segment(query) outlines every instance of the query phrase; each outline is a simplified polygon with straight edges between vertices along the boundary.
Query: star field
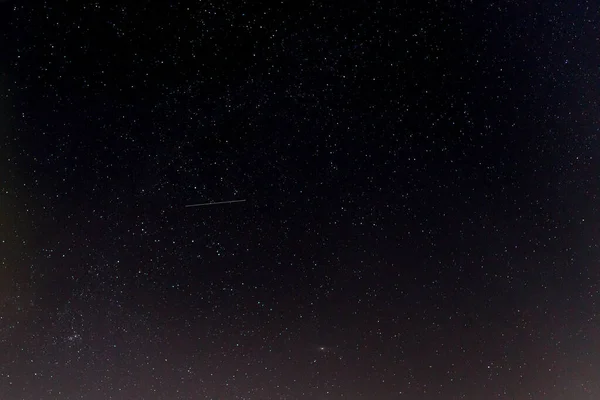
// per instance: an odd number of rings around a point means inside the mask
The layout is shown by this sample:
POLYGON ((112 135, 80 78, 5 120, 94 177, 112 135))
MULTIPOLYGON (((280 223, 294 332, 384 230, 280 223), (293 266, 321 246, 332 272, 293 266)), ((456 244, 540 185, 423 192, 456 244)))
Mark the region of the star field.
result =
POLYGON ((599 118, 600 12, 594 2, 357 2, 353 3, 291 2, 32 2, 0 1, 0 399, 115 399, 422 399, 592 400, 600 396, 600 151, 599 118), (240 199, 246 202, 191 208, 184 205, 240 199))

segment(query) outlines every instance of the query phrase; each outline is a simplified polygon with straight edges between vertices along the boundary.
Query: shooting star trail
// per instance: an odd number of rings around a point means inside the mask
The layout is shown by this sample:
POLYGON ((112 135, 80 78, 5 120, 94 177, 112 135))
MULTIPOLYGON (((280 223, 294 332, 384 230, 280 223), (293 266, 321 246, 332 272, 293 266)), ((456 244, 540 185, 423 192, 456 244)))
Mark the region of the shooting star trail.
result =
POLYGON ((227 204, 245 202, 246 200, 247 199, 244 199, 240 200, 232 200, 228 201, 212 202, 202 203, 185 205, 186 208, 191 207, 197 207, 214 205, 227 204))

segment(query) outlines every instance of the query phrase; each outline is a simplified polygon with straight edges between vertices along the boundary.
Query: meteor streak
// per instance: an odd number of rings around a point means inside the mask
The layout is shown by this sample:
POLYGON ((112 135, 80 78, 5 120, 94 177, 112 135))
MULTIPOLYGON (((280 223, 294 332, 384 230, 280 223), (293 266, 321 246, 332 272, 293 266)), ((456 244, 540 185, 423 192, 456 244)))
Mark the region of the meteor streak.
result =
POLYGON ((234 203, 245 202, 246 200, 247 199, 243 199, 241 200, 231 200, 227 201, 211 202, 202 203, 185 205, 186 208, 193 207, 208 206, 212 205, 229 204, 234 203))

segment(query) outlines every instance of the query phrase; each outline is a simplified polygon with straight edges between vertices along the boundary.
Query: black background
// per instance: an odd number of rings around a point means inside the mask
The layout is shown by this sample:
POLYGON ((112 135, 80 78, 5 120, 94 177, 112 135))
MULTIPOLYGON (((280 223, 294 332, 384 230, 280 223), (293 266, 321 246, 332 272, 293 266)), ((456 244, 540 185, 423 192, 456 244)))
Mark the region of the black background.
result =
POLYGON ((552 4, 548 2, 358 2, 344 5, 328 2, 143 2, 132 3, 7 1, 0 5, 1 46, 0 237, 0 397, 4 399, 360 399, 534 399, 594 399, 600 392, 598 328, 599 149, 598 120, 599 13, 594 3, 552 4), (186 209, 185 204, 242 199, 243 203, 186 209))

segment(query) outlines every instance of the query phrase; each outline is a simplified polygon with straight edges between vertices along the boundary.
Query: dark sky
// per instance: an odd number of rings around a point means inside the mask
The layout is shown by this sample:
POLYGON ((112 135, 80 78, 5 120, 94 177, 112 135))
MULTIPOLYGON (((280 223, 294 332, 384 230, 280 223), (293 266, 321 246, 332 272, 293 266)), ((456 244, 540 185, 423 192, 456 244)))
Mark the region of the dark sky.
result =
POLYGON ((0 392, 1 400, 69 399, 347 399, 505 399, 586 400, 600 397, 600 103, 600 13, 595 2, 504 1, 398 2, 232 2, 111 2, 63 1, 7 1, 0 4, 0 392), (185 204, 237 200, 246 202, 190 208, 185 204))

